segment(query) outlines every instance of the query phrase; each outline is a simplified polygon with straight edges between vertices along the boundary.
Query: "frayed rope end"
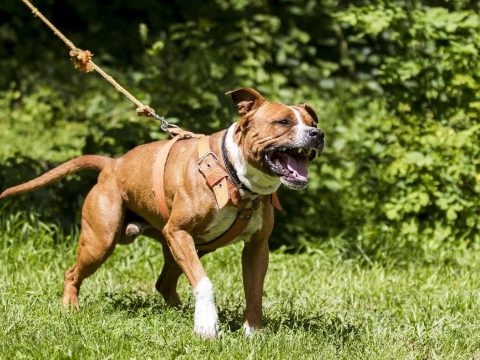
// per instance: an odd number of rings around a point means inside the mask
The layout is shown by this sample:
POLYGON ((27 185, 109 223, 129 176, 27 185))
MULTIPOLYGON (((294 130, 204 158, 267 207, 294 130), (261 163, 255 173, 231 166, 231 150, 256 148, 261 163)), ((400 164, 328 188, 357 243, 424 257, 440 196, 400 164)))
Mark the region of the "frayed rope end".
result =
POLYGON ((74 64, 75 68, 84 73, 92 72, 94 69, 93 65, 91 61, 93 54, 88 50, 75 49, 70 51, 70 57, 71 57, 74 64))

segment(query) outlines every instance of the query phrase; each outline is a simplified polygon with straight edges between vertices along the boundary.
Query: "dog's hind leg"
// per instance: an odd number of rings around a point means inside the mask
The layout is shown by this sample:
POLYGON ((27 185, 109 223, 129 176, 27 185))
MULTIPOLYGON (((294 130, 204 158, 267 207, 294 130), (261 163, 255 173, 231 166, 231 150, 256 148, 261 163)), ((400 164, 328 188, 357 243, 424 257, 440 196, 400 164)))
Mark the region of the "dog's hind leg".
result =
POLYGON ((163 297, 166 303, 173 306, 181 306, 181 301, 177 292, 177 286, 178 280, 180 276, 183 272, 175 261, 172 255, 170 250, 166 244, 162 244, 163 250, 164 260, 164 264, 160 275, 155 285, 155 287, 157 290, 163 297))
POLYGON ((72 305, 78 308, 78 297, 81 285, 84 279, 93 274, 108 257, 113 251, 116 243, 120 234, 120 230, 123 229, 124 211, 121 197, 114 184, 113 185, 108 182, 100 182, 88 194, 83 207, 81 231, 76 262, 70 269, 66 271, 64 278, 64 286, 63 305, 72 305))
POLYGON ((152 226, 145 221, 137 219, 131 222, 127 215, 125 230, 124 234, 120 237, 118 242, 121 244, 128 244, 134 241, 138 236, 142 235, 159 241, 162 245, 164 260, 162 271, 155 284, 155 288, 162 296, 167 304, 176 307, 181 306, 181 301, 177 292, 178 279, 183 272, 175 261, 161 231, 152 226))
POLYGON ((161 294, 167 304, 176 307, 181 306, 181 301, 177 292, 178 279, 183 272, 175 261, 161 231, 152 226, 144 220, 139 219, 135 219, 135 221, 130 221, 128 214, 127 217, 124 235, 123 232, 118 241, 119 244, 128 244, 134 241, 138 236, 142 235, 156 240, 161 243, 164 257, 164 263, 161 273, 156 282, 155 287, 157 291, 161 294))
MULTIPOLYGON (((163 248, 164 260, 164 264, 160 275, 156 282, 155 287, 157 291, 161 293, 166 303, 172 306, 181 306, 181 301, 177 292, 177 286, 179 277, 184 273, 174 259, 172 254, 170 250, 167 245, 162 243, 163 248)), ((198 253, 198 257, 200 258, 208 253, 198 253)))

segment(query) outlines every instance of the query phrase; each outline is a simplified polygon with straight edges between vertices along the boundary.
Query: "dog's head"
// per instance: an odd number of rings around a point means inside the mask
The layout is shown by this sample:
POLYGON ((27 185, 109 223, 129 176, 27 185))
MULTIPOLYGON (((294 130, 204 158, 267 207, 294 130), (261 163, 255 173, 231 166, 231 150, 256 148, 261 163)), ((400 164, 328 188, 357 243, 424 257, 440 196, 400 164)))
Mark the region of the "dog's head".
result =
POLYGON ((242 88, 228 92, 236 106, 241 118, 237 127, 238 142, 242 145, 243 149, 248 149, 244 153, 245 159, 250 165, 269 176, 279 178, 282 183, 291 189, 302 189, 308 184, 307 164, 321 153, 324 146, 324 132, 317 127, 318 118, 313 109, 308 104, 303 104, 292 106, 267 101, 262 95, 252 88, 242 88))

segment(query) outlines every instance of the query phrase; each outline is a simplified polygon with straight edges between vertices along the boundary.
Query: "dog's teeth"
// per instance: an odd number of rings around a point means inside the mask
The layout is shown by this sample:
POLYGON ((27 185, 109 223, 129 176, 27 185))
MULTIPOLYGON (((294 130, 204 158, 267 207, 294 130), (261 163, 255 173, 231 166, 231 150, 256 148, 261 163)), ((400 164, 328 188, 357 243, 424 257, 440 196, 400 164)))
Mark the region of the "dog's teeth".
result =
POLYGON ((302 151, 302 149, 300 148, 298 148, 298 153, 301 153, 302 151))
POLYGON ((307 155, 306 153, 307 157, 310 157, 312 150, 310 147, 307 151, 307 155))

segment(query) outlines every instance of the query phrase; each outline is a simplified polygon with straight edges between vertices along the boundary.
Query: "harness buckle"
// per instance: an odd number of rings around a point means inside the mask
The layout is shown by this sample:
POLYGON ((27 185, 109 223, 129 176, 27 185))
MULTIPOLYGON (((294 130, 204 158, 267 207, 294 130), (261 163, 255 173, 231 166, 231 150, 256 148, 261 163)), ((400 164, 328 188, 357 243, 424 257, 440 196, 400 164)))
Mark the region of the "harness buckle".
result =
MULTIPOLYGON (((217 158, 216 154, 211 151, 201 157, 197 162, 197 167, 199 171, 203 174, 204 174, 201 166, 203 162, 204 161, 205 161, 207 157, 211 155, 218 164, 218 156, 217 158)), ((211 167, 210 165, 209 168, 211 167)))

